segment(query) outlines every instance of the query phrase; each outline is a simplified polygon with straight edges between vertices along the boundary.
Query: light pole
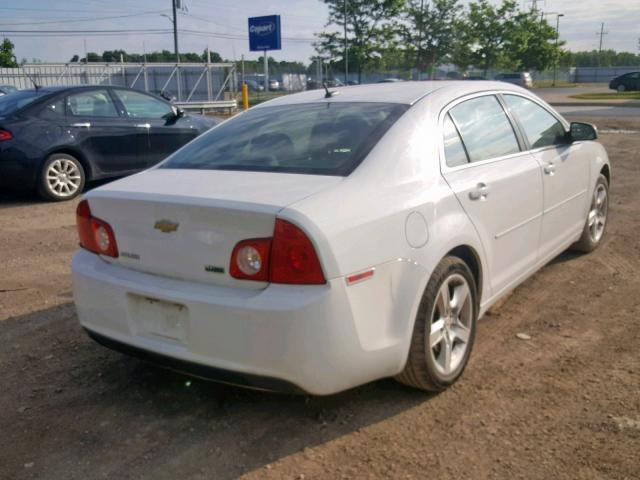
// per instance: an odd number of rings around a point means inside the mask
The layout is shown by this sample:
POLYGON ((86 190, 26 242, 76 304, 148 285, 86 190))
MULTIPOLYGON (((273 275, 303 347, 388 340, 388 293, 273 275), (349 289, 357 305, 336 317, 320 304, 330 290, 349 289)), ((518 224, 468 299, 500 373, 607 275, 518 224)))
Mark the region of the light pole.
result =
POLYGON ((344 83, 348 86, 348 52, 347 29, 347 0, 344 0, 344 51, 345 79, 344 83))
POLYGON ((558 13, 557 16, 556 27, 555 50, 554 55, 555 53, 554 70, 553 81, 552 86, 556 87, 557 70, 559 59, 558 47, 559 39, 559 23, 560 17, 564 16, 564 14, 558 13))

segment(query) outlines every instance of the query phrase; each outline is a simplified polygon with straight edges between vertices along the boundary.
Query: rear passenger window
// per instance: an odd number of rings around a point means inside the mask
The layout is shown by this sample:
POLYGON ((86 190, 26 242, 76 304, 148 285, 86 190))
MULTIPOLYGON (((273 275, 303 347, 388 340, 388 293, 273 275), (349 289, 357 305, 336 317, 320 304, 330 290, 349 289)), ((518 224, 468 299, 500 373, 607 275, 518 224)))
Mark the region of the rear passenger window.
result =
POLYGON ((514 95, 504 95, 505 100, 512 112, 518 119, 524 131, 529 144, 532 149, 556 145, 566 143, 565 126, 546 110, 534 102, 522 97, 514 95))
POLYGON ((469 161, 463 145, 457 130, 449 115, 447 114, 444 121, 443 135, 445 155, 446 162, 449 167, 453 167, 465 164, 469 161))
POLYGON ((85 91, 70 95, 67 99, 67 104, 68 110, 71 115, 78 116, 109 117, 119 117, 116 109, 107 90, 97 90, 93 91, 85 91))
POLYGON ((519 147, 515 133, 505 112, 495 96, 490 95, 476 98, 462 102, 451 109, 450 114, 457 127, 471 162, 475 162, 507 155, 519 152, 519 147))

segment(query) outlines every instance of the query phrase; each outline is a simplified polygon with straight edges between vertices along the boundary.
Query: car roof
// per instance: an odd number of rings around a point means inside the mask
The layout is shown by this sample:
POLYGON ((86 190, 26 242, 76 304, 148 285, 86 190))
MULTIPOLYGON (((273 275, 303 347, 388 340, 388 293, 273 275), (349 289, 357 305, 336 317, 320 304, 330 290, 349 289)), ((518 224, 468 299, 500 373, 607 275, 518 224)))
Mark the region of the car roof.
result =
POLYGON ((307 91, 295 94, 282 96, 252 108, 262 108, 274 106, 321 102, 369 102, 394 103, 412 105, 427 95, 441 97, 440 100, 454 99, 466 95, 478 92, 497 90, 507 90, 519 92, 526 92, 521 88, 508 83, 495 81, 473 81, 464 80, 460 81, 417 81, 382 83, 350 86, 330 87, 329 90, 337 93, 329 98, 325 98, 325 91, 321 89, 307 91))
POLYGON ((85 85, 63 86, 44 86, 36 88, 24 89, 20 91, 25 92, 34 92, 36 91, 43 94, 48 93, 53 93, 65 91, 79 91, 92 89, 109 88, 118 88, 134 90, 126 86, 108 85, 99 85, 85 85))

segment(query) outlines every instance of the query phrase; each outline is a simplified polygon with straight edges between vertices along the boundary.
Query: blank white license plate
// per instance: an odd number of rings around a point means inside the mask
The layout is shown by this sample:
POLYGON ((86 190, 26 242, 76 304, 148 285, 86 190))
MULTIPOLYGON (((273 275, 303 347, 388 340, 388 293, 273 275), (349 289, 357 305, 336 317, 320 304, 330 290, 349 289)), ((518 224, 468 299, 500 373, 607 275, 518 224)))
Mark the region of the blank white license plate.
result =
POLYGON ((188 332, 188 310, 186 306, 153 298, 130 294, 129 301, 131 314, 137 334, 156 336, 182 343, 186 343, 188 332))

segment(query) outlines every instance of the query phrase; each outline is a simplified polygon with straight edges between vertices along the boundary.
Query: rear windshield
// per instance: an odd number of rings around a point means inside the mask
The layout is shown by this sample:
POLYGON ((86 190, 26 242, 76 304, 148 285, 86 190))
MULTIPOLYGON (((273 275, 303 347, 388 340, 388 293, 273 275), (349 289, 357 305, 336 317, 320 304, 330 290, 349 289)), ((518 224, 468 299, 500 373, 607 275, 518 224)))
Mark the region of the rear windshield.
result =
POLYGON ((383 103, 333 103, 329 102, 258 108, 237 116, 206 133, 184 147, 162 164, 160 168, 258 171, 346 176, 352 172, 389 128, 408 109, 407 105, 383 103))
POLYGON ((31 90, 29 91, 20 91, 12 93, 9 95, 0 96, 0 114, 8 114, 26 106, 38 98, 41 94, 41 92, 31 90))

